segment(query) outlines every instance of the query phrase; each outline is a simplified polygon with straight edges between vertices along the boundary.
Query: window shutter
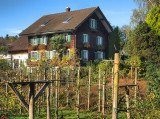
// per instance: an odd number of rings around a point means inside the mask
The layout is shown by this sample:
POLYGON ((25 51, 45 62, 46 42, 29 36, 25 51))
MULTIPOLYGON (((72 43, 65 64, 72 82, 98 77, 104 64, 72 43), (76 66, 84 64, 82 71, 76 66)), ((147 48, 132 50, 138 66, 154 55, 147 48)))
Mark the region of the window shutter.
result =
POLYGON ((84 37, 83 33, 81 37, 82 43, 84 43, 84 37))
POLYGON ((29 52, 28 55, 28 59, 31 59, 31 52, 29 52))
POLYGON ((42 44, 42 38, 43 37, 39 38, 39 44, 42 44))
POLYGON ((98 35, 96 38, 96 43, 98 46, 98 35))
POLYGON ((98 59, 98 54, 99 53, 95 52, 95 60, 98 59))
POLYGON ((102 46, 103 44, 103 36, 102 38, 102 46))
POLYGON ((49 59, 49 51, 46 51, 46 58, 49 59))
POLYGON ((103 59, 105 59, 105 52, 103 52, 103 59))
POLYGON ((89 58, 89 54, 88 49, 86 53, 87 53, 87 61, 89 58))
POLYGON ((83 50, 81 50, 81 55, 82 61, 84 59, 83 52, 83 50))
POLYGON ((91 19, 89 19, 89 27, 92 28, 91 25, 91 19))
POLYGON ((88 43, 90 43, 90 36, 88 34, 88 43))
POLYGON ((37 60, 40 60, 40 53, 37 53, 37 60))
POLYGON ((31 40, 31 45, 33 45, 33 38, 29 39, 31 40))
POLYGON ((48 37, 46 36, 44 36, 45 40, 45 44, 47 45, 48 37))
POLYGON ((97 20, 95 20, 95 29, 97 29, 97 20))
POLYGON ((68 32, 68 42, 72 41, 71 40, 71 36, 68 32))

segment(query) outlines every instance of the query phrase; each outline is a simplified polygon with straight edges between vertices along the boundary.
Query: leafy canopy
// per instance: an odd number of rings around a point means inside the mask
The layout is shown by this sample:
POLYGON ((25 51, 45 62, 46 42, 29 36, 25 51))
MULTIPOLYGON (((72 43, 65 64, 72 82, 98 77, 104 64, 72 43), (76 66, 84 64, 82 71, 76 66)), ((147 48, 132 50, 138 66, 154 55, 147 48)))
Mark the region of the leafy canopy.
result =
POLYGON ((129 56, 133 56, 140 57, 142 59, 146 60, 151 59, 155 61, 156 61, 160 60, 159 58, 160 50, 160 43, 159 36, 154 33, 156 32, 149 27, 148 28, 148 24, 144 22, 140 22, 135 28, 132 32, 131 31, 128 37, 128 41, 125 46, 125 50, 129 56))
POLYGON ((160 35, 160 6, 158 7, 154 6, 149 12, 148 16, 147 14, 146 23, 147 23, 149 27, 156 31, 157 34, 160 35))

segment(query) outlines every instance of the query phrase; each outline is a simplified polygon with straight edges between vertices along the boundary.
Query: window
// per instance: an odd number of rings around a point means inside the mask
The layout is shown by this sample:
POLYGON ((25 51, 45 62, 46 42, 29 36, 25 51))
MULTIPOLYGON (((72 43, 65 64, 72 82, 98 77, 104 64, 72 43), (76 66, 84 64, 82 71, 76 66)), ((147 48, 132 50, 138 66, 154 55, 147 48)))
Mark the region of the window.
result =
POLYGON ((64 36, 65 41, 68 42, 68 33, 65 33, 64 36))
POLYGON ((97 45, 103 45, 103 38, 100 36, 98 36, 96 40, 97 40, 97 45))
POLYGON ((97 29, 97 21, 94 19, 90 19, 90 28, 95 29, 97 29))
POLYGON ((82 34, 82 42, 85 43, 89 43, 89 41, 90 39, 88 34, 82 34))
POLYGON ((32 51, 31 54, 31 59, 33 60, 37 60, 37 51, 32 51))
POLYGON ((65 33, 64 36, 64 38, 66 42, 70 42, 71 40, 70 34, 69 33, 65 33))
POLYGON ((88 61, 88 50, 82 50, 81 52, 81 56, 82 60, 88 61))
POLYGON ((95 52, 95 59, 96 59, 100 60, 105 59, 105 53, 100 51, 96 51, 98 52, 95 52))
POLYGON ((48 22, 49 21, 45 21, 42 25, 41 23, 41 26, 45 26, 48 22))
POLYGON ((72 17, 68 18, 62 23, 67 23, 72 17))
POLYGON ((99 59, 101 59, 99 60, 103 59, 103 52, 97 52, 98 58, 99 59))
POLYGON ((37 45, 37 37, 34 37, 33 40, 33 45, 37 45))
POLYGON ((42 36, 42 44, 48 45, 47 44, 47 36, 42 36))

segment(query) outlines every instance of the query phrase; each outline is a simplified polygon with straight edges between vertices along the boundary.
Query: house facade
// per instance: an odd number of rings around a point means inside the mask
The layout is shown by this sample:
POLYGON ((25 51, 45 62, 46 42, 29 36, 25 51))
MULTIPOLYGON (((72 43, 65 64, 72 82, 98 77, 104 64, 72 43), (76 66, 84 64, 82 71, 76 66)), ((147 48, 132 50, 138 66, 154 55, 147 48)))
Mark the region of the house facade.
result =
POLYGON ((84 61, 96 60, 100 60, 108 58, 108 45, 109 45, 108 41, 108 37, 111 32, 112 32, 112 28, 111 26, 103 14, 99 7, 92 7, 94 8, 81 9, 83 10, 70 11, 70 8, 66 8, 66 12, 62 13, 47 15, 46 15, 42 17, 26 29, 21 33, 20 32, 20 37, 27 37, 28 41, 28 46, 27 50, 28 50, 25 55, 28 54, 25 59, 39 60, 43 55, 47 56, 47 59, 51 59, 55 56, 57 55, 57 51, 53 50, 52 49, 50 44, 52 37, 53 39, 56 34, 63 34, 64 38, 69 45, 65 47, 68 47, 68 54, 70 51, 70 49, 75 48, 78 50, 79 57, 84 61))

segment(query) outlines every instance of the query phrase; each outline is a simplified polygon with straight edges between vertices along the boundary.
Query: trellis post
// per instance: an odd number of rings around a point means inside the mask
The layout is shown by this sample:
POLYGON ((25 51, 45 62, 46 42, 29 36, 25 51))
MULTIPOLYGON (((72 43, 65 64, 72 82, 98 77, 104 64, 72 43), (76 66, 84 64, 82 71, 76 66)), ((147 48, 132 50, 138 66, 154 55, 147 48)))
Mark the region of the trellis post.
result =
POLYGON ((88 111, 90 107, 90 96, 91 84, 90 85, 91 81, 91 67, 89 67, 89 76, 88 89, 88 111))
POLYGON ((101 111, 101 107, 100 109, 101 106, 100 107, 101 104, 101 69, 99 67, 99 100, 98 111, 99 113, 101 111))
POLYGON ((118 92, 119 78, 119 53, 115 53, 114 60, 114 91, 113 104, 112 115, 112 119, 117 119, 118 115, 118 103, 117 105, 118 101, 118 92))
POLYGON ((134 95, 135 100, 135 104, 136 104, 137 96, 137 83, 138 75, 137 68, 135 68, 135 86, 136 84, 135 89, 135 97, 134 95))
POLYGON ((30 83, 30 88, 29 101, 29 119, 34 119, 34 92, 35 94, 34 89, 35 88, 33 83, 30 83))

